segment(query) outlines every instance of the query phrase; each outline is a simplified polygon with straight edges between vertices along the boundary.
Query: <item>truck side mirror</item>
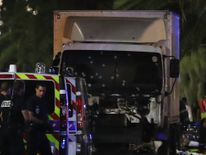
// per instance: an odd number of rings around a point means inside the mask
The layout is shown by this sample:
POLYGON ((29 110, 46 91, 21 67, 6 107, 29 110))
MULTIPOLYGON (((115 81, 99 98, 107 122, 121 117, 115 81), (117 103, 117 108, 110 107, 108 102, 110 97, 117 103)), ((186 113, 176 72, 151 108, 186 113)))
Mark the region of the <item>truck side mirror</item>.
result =
POLYGON ((170 60, 170 77, 173 78, 178 78, 179 76, 179 60, 174 58, 170 60))

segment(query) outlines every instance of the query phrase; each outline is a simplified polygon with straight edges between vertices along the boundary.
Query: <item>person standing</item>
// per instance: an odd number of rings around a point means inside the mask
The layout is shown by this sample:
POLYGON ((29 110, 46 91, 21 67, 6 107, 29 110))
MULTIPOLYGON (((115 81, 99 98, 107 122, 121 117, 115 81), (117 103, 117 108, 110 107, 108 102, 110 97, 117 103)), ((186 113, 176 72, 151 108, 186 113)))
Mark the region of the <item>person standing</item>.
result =
POLYGON ((199 137, 199 144, 200 142, 199 148, 201 152, 202 154, 202 152, 206 153, 206 147, 205 149, 206 141, 206 118, 203 118, 200 122, 199 137))
POLYGON ((26 109, 26 104, 24 98, 24 82, 22 81, 14 81, 14 83, 12 89, 12 94, 11 96, 12 104, 9 121, 9 132, 10 154, 13 155, 21 155, 25 154, 25 150, 24 145, 23 138, 25 123, 28 122, 28 115, 26 109))
POLYGON ((36 85, 35 91, 35 95, 29 98, 27 105, 27 108, 30 122, 31 126, 31 129, 28 134, 28 154, 31 155, 36 155, 38 152, 42 154, 43 155, 52 155, 49 142, 46 136, 46 128, 48 121, 48 114, 47 101, 45 97, 46 90, 46 86, 44 84, 40 83, 36 85))
POLYGON ((9 84, 6 82, 2 82, 0 88, 0 155, 8 155, 9 153, 9 137, 8 126, 9 126, 8 122, 8 118, 10 114, 10 109, 12 105, 11 103, 11 99, 8 94, 9 90, 9 84))
POLYGON ((186 106, 187 102, 186 104, 187 101, 185 97, 183 97, 180 101, 180 122, 184 124, 184 123, 188 123, 189 121, 189 116, 186 106))
POLYGON ((8 83, 9 82, 2 82, 0 89, 0 141, 0 155, 23 155, 25 152, 23 141, 23 136, 22 138, 24 123, 24 117, 26 120, 26 113, 24 110, 23 106, 25 102, 24 103, 23 96, 23 87, 22 83, 15 81, 13 85, 8 83), (23 116, 25 113, 25 117, 23 116))

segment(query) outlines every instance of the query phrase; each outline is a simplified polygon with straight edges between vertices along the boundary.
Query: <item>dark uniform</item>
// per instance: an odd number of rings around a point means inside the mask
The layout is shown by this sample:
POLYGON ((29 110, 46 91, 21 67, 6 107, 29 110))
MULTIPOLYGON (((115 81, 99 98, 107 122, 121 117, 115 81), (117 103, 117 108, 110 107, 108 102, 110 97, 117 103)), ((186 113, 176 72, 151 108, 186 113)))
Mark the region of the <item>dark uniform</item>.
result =
POLYGON ((46 98, 40 98, 35 95, 28 100, 27 107, 28 111, 34 112, 33 113, 34 117, 35 117, 44 122, 46 123, 40 124, 39 124, 31 122, 31 129, 28 136, 28 151, 29 155, 36 155, 38 151, 39 152, 43 155, 52 155, 49 142, 45 134, 45 133, 47 129, 48 113, 46 103, 47 103, 45 99, 46 98))
POLYGON ((23 122, 24 122, 23 117, 21 114, 21 105, 22 101, 12 102, 10 98, 8 96, 4 96, 0 94, 0 105, 1 103, 0 110, 0 149, 1 155, 23 155, 24 149, 23 140, 22 136, 23 122))
POLYGON ((202 119, 200 123, 199 136, 199 144, 200 142, 199 148, 201 153, 204 152, 206 152, 206 146, 205 148, 206 144, 206 118, 202 119))
POLYGON ((10 143, 10 151, 12 155, 23 155, 25 151, 24 147, 23 138, 24 124, 24 120, 23 116, 21 112, 23 110, 25 110, 26 106, 25 101, 24 103, 24 98, 21 96, 19 96, 15 95, 12 100, 13 106, 11 107, 10 118, 9 123, 10 121, 9 130, 9 134, 11 138, 10 143))
POLYGON ((188 112, 186 108, 186 100, 183 98, 180 102, 180 122, 184 124, 184 123, 188 123, 189 121, 189 116, 188 112))
POLYGON ((0 155, 8 155, 9 153, 9 140, 8 123, 8 118, 10 114, 11 102, 10 98, 6 96, 3 96, 1 93, 0 96, 0 155))

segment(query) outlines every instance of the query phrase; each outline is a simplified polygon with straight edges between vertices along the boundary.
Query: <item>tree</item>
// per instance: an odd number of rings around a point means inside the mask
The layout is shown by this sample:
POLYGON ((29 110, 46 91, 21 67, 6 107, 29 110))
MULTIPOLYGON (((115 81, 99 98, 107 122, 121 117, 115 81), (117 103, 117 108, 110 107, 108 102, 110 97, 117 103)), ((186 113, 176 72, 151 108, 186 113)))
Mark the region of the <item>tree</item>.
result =
POLYGON ((42 61, 48 64, 49 58, 49 51, 49 46, 51 46, 51 41, 47 38, 52 34, 46 29, 51 25, 44 24, 46 20, 44 14, 44 13, 41 9, 35 8, 31 11, 27 11, 26 8, 30 4, 23 0, 19 0, 12 3, 9 1, 4 3, 3 7, 6 8, 2 13, 2 17, 4 22, 3 29, 3 34, 0 39, 1 41, 0 45, 1 51, 0 59, 1 61, 0 67, 4 69, 8 64, 13 63, 17 64, 19 70, 29 71, 33 70, 34 64, 38 61, 42 61), (38 14, 35 14, 35 11, 38 11, 38 14))
POLYGON ((206 72, 206 66, 205 62, 206 56, 206 49, 204 45, 206 41, 206 31, 205 27, 206 23, 205 17, 206 19, 206 11, 205 9, 206 1, 200 0, 195 0, 185 1, 181 0, 180 5, 182 17, 181 45, 182 58, 180 67, 181 71, 181 88, 182 96, 186 96, 193 105, 197 105, 196 104, 197 101, 205 96, 206 92, 206 82, 205 78, 206 72))
POLYGON ((142 0, 134 0, 136 1, 132 0, 114 0, 114 7, 113 7, 114 9, 127 10, 151 10, 166 9, 164 8, 169 9, 167 8, 168 4, 168 1, 157 0, 153 1, 155 0, 146 0, 148 1, 142 0))
POLYGON ((206 15, 206 8, 205 10, 206 1, 200 0, 195 0, 185 1, 181 0, 180 3, 181 12, 182 16, 182 29, 181 33, 182 37, 181 42, 182 47, 182 51, 183 55, 190 55, 191 52, 196 52, 199 47, 202 46, 201 44, 205 43, 206 39, 206 30, 204 25, 206 24, 206 19, 205 21, 206 15))
POLYGON ((1 27, 2 34, 0 37, 0 70, 7 70, 9 64, 13 63, 17 64, 19 71, 33 71, 36 62, 44 62, 48 66, 52 63, 53 35, 53 10, 84 9, 93 9, 97 8, 102 9, 106 8, 111 9, 113 5, 113 1, 107 0, 80 0, 61 0, 63 1, 55 0, 15 0, 13 1, 4 1, 2 8, 3 11, 1 12, 4 23, 3 27, 1 27))

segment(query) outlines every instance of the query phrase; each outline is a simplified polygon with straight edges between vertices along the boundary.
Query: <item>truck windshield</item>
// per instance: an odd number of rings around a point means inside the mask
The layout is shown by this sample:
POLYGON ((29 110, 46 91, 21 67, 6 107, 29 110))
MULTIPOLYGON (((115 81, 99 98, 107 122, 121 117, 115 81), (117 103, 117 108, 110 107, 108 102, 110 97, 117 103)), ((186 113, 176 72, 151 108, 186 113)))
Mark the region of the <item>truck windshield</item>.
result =
POLYGON ((88 91, 89 93, 98 95, 104 93, 110 94, 129 95, 141 93, 158 94, 160 93, 162 86, 162 66, 161 55, 158 53, 118 51, 86 51, 77 50, 73 51, 64 51, 62 59, 62 72, 65 72, 65 69, 70 76, 81 77, 85 78, 88 86, 88 91))

